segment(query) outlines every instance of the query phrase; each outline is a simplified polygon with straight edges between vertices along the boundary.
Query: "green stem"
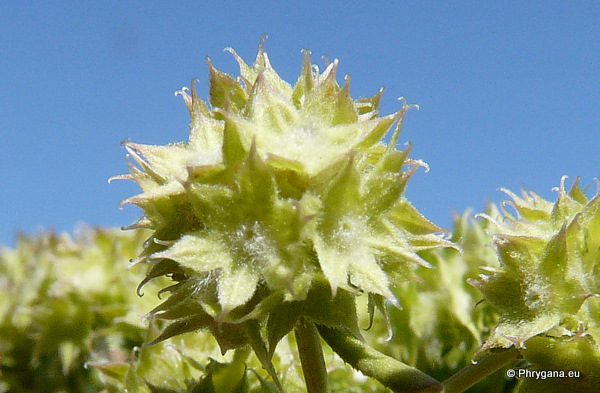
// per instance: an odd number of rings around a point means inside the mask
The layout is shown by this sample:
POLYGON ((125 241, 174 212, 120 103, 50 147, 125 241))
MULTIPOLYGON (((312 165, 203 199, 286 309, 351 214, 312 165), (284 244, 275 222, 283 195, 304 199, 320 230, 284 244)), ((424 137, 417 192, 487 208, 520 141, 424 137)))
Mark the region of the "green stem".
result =
POLYGON ((407 365, 372 348, 353 336, 347 330, 318 325, 319 332, 330 347, 346 362, 364 374, 377 380, 385 386, 397 393, 437 393, 442 391, 443 387, 439 382, 415 368, 407 365))
POLYGON ((518 350, 514 348, 492 352, 484 356, 475 364, 468 365, 443 382, 444 389, 444 393, 461 393, 473 385, 515 359, 518 354, 518 350))
POLYGON ((272 357, 268 353, 260 333, 259 326, 256 320, 251 320, 244 323, 246 334, 254 351, 254 352, 265 370, 266 370, 273 380, 279 393, 283 393, 283 389, 279 380, 271 359, 272 357))
POLYGON ((295 327, 295 334, 300 358, 308 393, 330 393, 330 389, 328 380, 328 376, 322 350, 322 346, 319 334, 313 322, 306 321, 305 319, 300 319, 295 327))

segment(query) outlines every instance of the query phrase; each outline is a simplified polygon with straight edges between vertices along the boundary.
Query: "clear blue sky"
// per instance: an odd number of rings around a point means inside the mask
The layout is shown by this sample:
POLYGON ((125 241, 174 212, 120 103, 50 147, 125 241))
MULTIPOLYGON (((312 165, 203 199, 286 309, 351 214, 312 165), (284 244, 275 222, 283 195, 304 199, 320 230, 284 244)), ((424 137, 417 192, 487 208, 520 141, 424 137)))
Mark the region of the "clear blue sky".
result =
POLYGON ((0 4, 0 244, 13 244, 16 230, 34 233, 41 228, 72 231, 78 222, 107 226, 121 226, 133 222, 141 212, 130 205, 119 211, 118 202, 138 191, 134 182, 107 182, 109 176, 128 171, 120 142, 127 138, 140 143, 160 144, 187 139, 188 113, 181 98, 172 94, 198 76, 199 95, 207 97, 207 70, 204 56, 209 55, 216 66, 230 73, 237 73, 236 62, 222 49, 232 45, 248 62, 254 59, 260 35, 267 33, 266 49, 274 66, 285 79, 294 83, 300 70, 301 48, 310 49, 317 64, 322 54, 340 60, 339 76, 352 76, 351 92, 354 97, 372 95, 385 85, 382 112, 388 114, 400 108, 396 97, 403 96, 422 109, 408 113, 400 140, 414 142, 413 157, 429 162, 431 172, 418 171, 409 184, 408 198, 432 220, 445 227, 451 227, 451 210, 482 209, 487 199, 501 201, 500 186, 518 190, 522 184, 547 198, 556 198, 551 188, 558 185, 561 175, 582 176, 582 183, 594 185, 593 178, 600 175, 600 5, 592 1, 436 2, 403 1, 370 3, 365 1, 271 2, 116 2, 41 2, 7 1, 0 4))

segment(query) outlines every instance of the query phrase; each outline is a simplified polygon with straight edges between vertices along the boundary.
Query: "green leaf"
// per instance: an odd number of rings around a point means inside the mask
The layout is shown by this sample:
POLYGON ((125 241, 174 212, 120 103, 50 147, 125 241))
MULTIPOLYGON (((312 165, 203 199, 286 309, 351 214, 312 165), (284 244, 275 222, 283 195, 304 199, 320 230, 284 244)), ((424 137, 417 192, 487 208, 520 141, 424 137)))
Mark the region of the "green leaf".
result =
POLYGON ((230 252, 225 246, 220 238, 219 234, 215 231, 207 232, 203 231, 184 236, 173 245, 166 250, 152 255, 151 259, 169 259, 175 261, 181 266, 190 269, 199 274, 204 273, 221 268, 228 268, 234 263, 230 252))
POLYGON ((215 392, 222 393, 248 393, 247 371, 244 363, 235 361, 227 364, 221 363, 211 359, 207 368, 208 376, 211 380, 215 392))
POLYGON ((346 76, 345 82, 343 87, 338 93, 336 99, 336 106, 334 116, 332 120, 332 125, 338 125, 345 124, 356 123, 358 119, 358 115, 355 109, 354 101, 351 97, 349 93, 350 77, 346 76))
POLYGON ((256 290, 258 283, 260 277, 256 271, 249 266, 241 265, 235 268, 223 270, 220 275, 217 288, 219 301, 222 308, 222 314, 225 315, 230 311, 237 307, 245 304, 252 296, 256 290))
POLYGON ((152 393, 180 393, 180 391, 172 389, 165 388, 154 385, 147 381, 144 381, 146 385, 151 392, 152 393))
POLYGON ((212 318, 206 314, 206 315, 193 316, 176 321, 167 326, 160 335, 149 343, 144 345, 149 346, 154 345, 172 337, 201 329, 210 327, 214 322, 212 318))
POLYGON ((267 351, 264 339, 262 337, 258 323, 251 320, 243 324, 250 343, 257 357, 265 370, 266 370, 273 380, 277 388, 279 393, 283 393, 283 389, 272 362, 272 358, 267 351))
POLYGON ((279 341, 293 329, 299 319, 303 317, 310 321, 329 326, 342 327, 348 329, 360 338, 360 330, 358 326, 354 295, 344 290, 339 290, 334 298, 326 282, 314 283, 313 288, 309 291, 305 300, 299 301, 289 301, 281 303, 270 310, 267 326, 269 356, 272 356, 279 341))
POLYGON ((217 113, 224 117, 225 123, 223 135, 223 159, 225 164, 230 171, 235 171, 246 156, 248 147, 253 137, 252 135, 246 135, 251 129, 251 124, 250 122, 224 110, 220 110, 215 113, 217 113))
POLYGON ((249 115, 256 123, 261 131, 260 135, 258 132, 253 136, 259 139, 268 138, 270 133, 277 134, 281 134, 287 132, 288 128, 296 124, 299 120, 298 112, 290 97, 284 95, 273 86, 267 78, 266 73, 260 72, 257 77, 251 95, 249 102, 249 115))
POLYGON ((124 362, 100 363, 95 362, 91 362, 86 364, 87 367, 92 367, 100 371, 102 374, 119 381, 124 381, 126 377, 131 366, 130 363, 124 362))
POLYGON ((233 78, 229 75, 218 70, 213 65, 209 58, 206 58, 210 73, 210 87, 209 91, 210 101, 214 111, 215 108, 227 108, 228 103, 236 112, 244 108, 248 98, 242 86, 233 78))

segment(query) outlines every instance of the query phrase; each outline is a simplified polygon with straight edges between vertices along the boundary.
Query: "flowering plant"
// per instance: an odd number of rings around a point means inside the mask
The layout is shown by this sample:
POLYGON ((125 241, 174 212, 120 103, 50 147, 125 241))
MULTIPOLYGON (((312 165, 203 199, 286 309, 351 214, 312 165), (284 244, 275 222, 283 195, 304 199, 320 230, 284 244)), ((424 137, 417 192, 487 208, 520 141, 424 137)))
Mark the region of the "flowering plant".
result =
POLYGON ((599 390, 600 258, 600 191, 590 199, 577 180, 568 193, 562 179, 555 204, 527 191, 498 207, 490 204, 482 215, 457 215, 452 233, 447 233, 418 212, 403 195, 410 177, 426 163, 408 157, 411 149, 397 150, 402 121, 410 105, 404 103, 397 112, 380 117, 379 104, 383 89, 371 98, 352 99, 348 76, 341 87, 336 80, 337 60, 327 64, 322 73, 304 51, 300 76, 293 86, 276 74, 261 42, 256 59, 250 66, 229 48, 241 70, 237 79, 218 70, 208 61, 210 84, 208 103, 199 98, 193 84, 179 91, 191 115, 189 140, 158 147, 125 141, 130 173, 111 178, 135 180, 142 192, 123 201, 141 208, 144 215, 124 233, 108 229, 86 229, 78 236, 43 234, 35 238, 21 238, 15 249, 0 252, 0 286, 9 296, 0 297, 0 392, 74 391, 139 392, 447 392, 554 392, 599 390), (576 378, 552 378, 561 371, 577 371, 576 378))

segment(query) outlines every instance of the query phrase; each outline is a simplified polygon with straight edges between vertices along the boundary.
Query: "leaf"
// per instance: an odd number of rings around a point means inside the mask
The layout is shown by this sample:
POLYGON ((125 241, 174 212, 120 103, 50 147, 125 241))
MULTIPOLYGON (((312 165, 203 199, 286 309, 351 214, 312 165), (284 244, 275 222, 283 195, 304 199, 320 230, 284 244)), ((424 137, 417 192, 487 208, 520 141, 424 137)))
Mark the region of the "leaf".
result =
POLYGON ((136 291, 138 296, 142 297, 141 289, 149 282, 155 278, 165 275, 174 271, 178 266, 177 262, 168 259, 166 260, 160 261, 154 265, 152 267, 138 286, 136 291))
POLYGON ((185 235, 173 245, 166 250, 153 254, 150 259, 169 259, 175 261, 183 267, 188 268, 199 274, 221 268, 227 268, 233 263, 231 254, 218 235, 211 232, 202 231, 196 233, 185 235))
POLYGON ((341 90, 337 93, 336 100, 336 105, 334 115, 332 121, 332 125, 340 125, 345 124, 356 123, 358 119, 358 115, 356 111, 354 101, 351 97, 349 93, 350 77, 346 75, 345 83, 341 90))
POLYGON ((210 316, 204 309, 202 305, 202 295, 205 295, 200 291, 198 291, 197 284, 190 280, 188 281, 177 285, 178 288, 166 300, 149 312, 149 315, 159 319, 165 319, 170 320, 184 318, 188 317, 192 315, 197 316, 210 316))
MULTIPOLYGON (((419 212, 406 200, 402 200, 392 208, 386 216, 398 227, 403 228, 407 231, 416 235, 423 235, 442 231, 442 229, 427 219, 419 212)), ((442 240, 439 237, 438 240, 442 240)))
POLYGON ((314 246, 318 256, 320 266, 331 287, 331 291, 335 294, 339 287, 347 287, 349 263, 348 259, 343 255, 334 247, 329 245, 319 234, 315 234, 313 238, 314 246))
POLYGON ((98 363, 96 362, 88 362, 85 367, 92 367, 98 370, 102 374, 114 379, 118 381, 124 381, 128 373, 130 367, 131 367, 130 363, 124 362, 98 363))
POLYGON ((215 323, 211 327, 211 332, 217 341, 222 355, 225 355, 226 352, 232 349, 237 349, 248 345, 250 341, 243 324, 220 323, 220 324, 215 323))
POLYGON ((272 378, 277 388, 279 393, 283 393, 283 389, 276 372, 272 363, 271 355, 268 354, 264 341, 261 335, 258 323, 253 320, 244 323, 245 330, 255 354, 264 368, 272 378))
POLYGON ((249 116, 256 124, 262 132, 259 134, 257 133, 253 136, 257 138, 269 137, 263 133, 270 133, 281 134, 285 132, 298 121, 298 112, 290 97, 285 95, 273 86, 267 78, 266 73, 262 72, 258 74, 255 84, 253 87, 249 102, 249 116))
POLYGON ((245 119, 224 110, 218 110, 217 113, 223 116, 225 122, 223 142, 223 159, 226 166, 230 171, 235 171, 246 156, 248 148, 254 135, 247 135, 247 131, 252 130, 252 123, 245 119))
POLYGON ((205 315, 193 316, 188 318, 176 321, 167 326, 159 336, 148 344, 143 344, 146 346, 151 346, 170 338, 181 334, 195 331, 204 328, 210 327, 215 321, 207 314, 205 315))
POLYGON ((280 340, 293 330, 298 320, 303 317, 313 322, 329 326, 333 326, 346 328, 353 332, 357 337, 361 336, 357 318, 354 295, 344 290, 339 290, 333 299, 328 284, 322 281, 314 284, 313 288, 309 291, 305 300, 284 302, 274 307, 269 314, 267 325, 267 334, 269 353, 270 358, 273 354, 280 340))
POLYGON ((207 370, 207 378, 210 378, 214 392, 223 393, 248 393, 247 371, 246 366, 243 362, 220 363, 211 358, 207 370))
POLYGON ((222 312, 223 316, 233 309, 246 303, 252 296, 256 290, 259 279, 258 273, 250 266, 242 265, 230 270, 223 270, 219 276, 217 288, 219 302, 222 308, 222 312))
POLYGON ((207 59, 210 75, 210 87, 209 91, 210 101, 214 111, 215 108, 227 108, 227 101, 229 101, 233 109, 237 112, 245 107, 246 102, 248 98, 245 91, 237 81, 229 75, 218 70, 213 65, 209 58, 207 59))
POLYGON ((386 274, 379 266, 371 252, 361 256, 360 260, 352 264, 350 268, 350 282, 365 292, 381 295, 388 299, 394 304, 398 304, 398 302, 389 288, 389 281, 386 274))
POLYGON ((276 183, 272 173, 268 168, 257 152, 255 142, 253 141, 248 155, 239 169, 236 174, 236 180, 239 190, 240 203, 244 206, 252 206, 251 214, 261 217, 268 216, 268 212, 272 207, 277 199, 277 192, 276 183))
MULTIPOLYGON (((324 194, 323 199, 324 208, 328 214, 324 217, 335 222, 343 215, 347 215, 361 210, 361 195, 360 191, 361 181, 360 175, 355 165, 357 157, 351 156, 347 158, 346 165, 332 182, 324 194)), ((322 224, 325 228, 330 229, 331 223, 326 222, 322 224)))
POLYGON ((156 386, 147 381, 144 381, 146 385, 151 392, 152 393, 181 393, 177 390, 175 390, 156 386))
POLYGON ((372 146, 381 140, 390 129, 396 120, 396 114, 376 118, 360 123, 361 127, 360 133, 358 135, 360 139, 356 140, 355 145, 352 147, 357 150, 364 150, 372 146))

